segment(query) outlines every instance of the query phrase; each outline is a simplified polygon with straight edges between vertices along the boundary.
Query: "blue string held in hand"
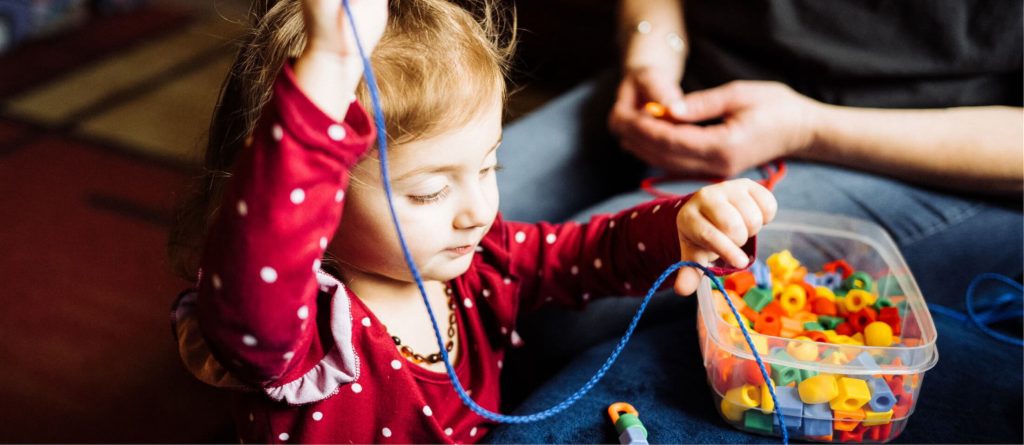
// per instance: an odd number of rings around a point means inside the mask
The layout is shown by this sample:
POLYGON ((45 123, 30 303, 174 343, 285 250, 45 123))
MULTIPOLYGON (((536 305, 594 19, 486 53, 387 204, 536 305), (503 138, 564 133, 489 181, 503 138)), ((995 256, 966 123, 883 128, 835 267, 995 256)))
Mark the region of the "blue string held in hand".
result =
MULTIPOLYGON (((564 410, 581 398, 598 383, 615 361, 631 337, 642 315, 655 292, 668 277, 682 267, 694 267, 700 269, 709 278, 716 289, 727 295, 720 280, 707 268, 695 262, 681 261, 670 266, 661 274, 648 291, 625 333, 608 358, 595 374, 580 389, 560 403, 548 409, 530 415, 506 415, 490 411, 479 405, 469 397, 455 373, 446 349, 436 317, 430 305, 421 275, 414 263, 400 226, 394 206, 388 169, 386 128, 384 124, 379 94, 379 89, 368 57, 361 42, 355 21, 351 12, 348 0, 342 0, 346 16, 351 26, 360 57, 364 67, 364 74, 373 105, 372 113, 377 130, 381 174, 391 216, 405 260, 416 283, 425 304, 440 350, 448 376, 463 403, 473 411, 483 417, 496 422, 509 423, 525 423, 543 420, 564 410)), ((741 326, 742 331, 765 380, 771 380, 745 326, 741 326)), ((784 420, 776 409, 775 415, 781 427, 783 442, 788 444, 788 435, 784 420)), ((726 300, 735 317, 740 318, 739 314, 732 302, 727 296, 726 300)), ((768 386, 773 400, 777 401, 776 395, 773 385, 768 386)))

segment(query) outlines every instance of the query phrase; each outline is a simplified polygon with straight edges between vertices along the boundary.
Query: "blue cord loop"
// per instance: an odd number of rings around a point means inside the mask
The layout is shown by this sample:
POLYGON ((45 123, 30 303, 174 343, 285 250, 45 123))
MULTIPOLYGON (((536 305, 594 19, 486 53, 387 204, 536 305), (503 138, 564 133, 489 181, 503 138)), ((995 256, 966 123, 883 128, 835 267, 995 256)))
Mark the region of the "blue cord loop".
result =
MULTIPOLYGON (((694 267, 703 271, 711 280, 717 290, 722 293, 737 320, 741 319, 739 314, 718 278, 707 268, 697 263, 686 261, 680 261, 668 267, 659 277, 648 291, 624 335, 611 354, 594 376, 589 379, 580 389, 560 403, 548 409, 530 415, 506 415, 494 412, 480 406, 469 397, 455 373, 450 361, 437 320, 429 302, 420 273, 414 263, 397 218, 392 199, 388 169, 386 132, 381 109, 378 86, 368 57, 361 42, 354 19, 349 6, 349 0, 342 0, 346 15, 352 28, 359 54, 364 66, 364 74, 373 104, 373 114, 378 133, 378 144, 382 179, 391 215, 405 259, 423 298, 437 340, 447 373, 458 395, 464 404, 479 415, 492 421, 506 423, 528 423, 548 418, 564 410, 581 398, 598 383, 615 361, 631 337, 642 315, 655 292, 670 275, 682 267, 694 267)), ((766 382, 771 381, 761 358, 749 335, 747 328, 740 322, 740 327, 766 382)), ((788 434, 785 423, 777 408, 774 413, 778 420, 782 434, 783 443, 788 445, 788 434)), ((768 385, 771 396, 777 407, 778 403, 773 385, 768 385)))
POLYGON ((966 314, 951 308, 933 303, 928 304, 929 309, 934 312, 943 314, 964 322, 969 321, 987 335, 1001 342, 1020 347, 1024 347, 1024 339, 1009 336, 993 329, 987 325, 1011 319, 1019 319, 1024 318, 1024 308, 1019 306, 1024 299, 1024 286, 1003 275, 992 273, 982 273, 975 277, 968 286, 965 299, 966 314), (997 281, 1013 289, 1013 291, 1002 293, 992 301, 986 301, 980 312, 975 307, 975 294, 978 287, 985 281, 997 281))

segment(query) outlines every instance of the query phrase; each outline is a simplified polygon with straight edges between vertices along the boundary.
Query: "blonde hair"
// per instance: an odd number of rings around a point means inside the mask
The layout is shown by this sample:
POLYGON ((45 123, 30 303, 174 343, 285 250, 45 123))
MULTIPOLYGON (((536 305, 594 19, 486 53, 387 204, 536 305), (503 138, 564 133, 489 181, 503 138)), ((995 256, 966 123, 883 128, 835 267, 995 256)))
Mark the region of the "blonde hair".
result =
MULTIPOLYGON (((389 147, 437 135, 466 124, 498 97, 504 101, 507 96, 506 79, 515 44, 514 11, 510 11, 512 20, 505 20, 506 14, 490 0, 460 0, 464 7, 445 0, 389 0, 389 21, 383 36, 371 56, 371 64, 377 80, 389 147)), ((216 213, 234 159, 271 97, 273 83, 285 62, 301 53, 307 43, 300 0, 254 0, 251 11, 253 26, 238 52, 233 66, 222 86, 220 98, 212 120, 202 176, 197 180, 191 195, 178 206, 168 245, 172 264, 177 273, 187 279, 195 279, 207 228, 216 213)), ((365 108, 370 109, 370 95, 364 78, 355 94, 365 108)))

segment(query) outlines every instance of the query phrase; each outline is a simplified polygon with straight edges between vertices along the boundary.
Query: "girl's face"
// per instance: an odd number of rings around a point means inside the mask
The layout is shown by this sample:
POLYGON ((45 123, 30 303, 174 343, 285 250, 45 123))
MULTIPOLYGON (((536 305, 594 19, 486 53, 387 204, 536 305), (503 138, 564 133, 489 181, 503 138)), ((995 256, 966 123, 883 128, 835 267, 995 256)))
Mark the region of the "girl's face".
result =
MULTIPOLYGON (((501 139, 501 103, 496 102, 468 124, 441 135, 412 142, 388 149, 388 158, 394 204, 404 237, 422 277, 427 280, 447 281, 467 271, 477 246, 494 221, 498 207, 498 193, 495 175, 497 149, 501 139)), ((356 166, 346 197, 341 225, 328 250, 340 260, 343 275, 349 279, 360 279, 411 282, 413 278, 404 260, 384 194, 377 158, 365 157, 356 166)))

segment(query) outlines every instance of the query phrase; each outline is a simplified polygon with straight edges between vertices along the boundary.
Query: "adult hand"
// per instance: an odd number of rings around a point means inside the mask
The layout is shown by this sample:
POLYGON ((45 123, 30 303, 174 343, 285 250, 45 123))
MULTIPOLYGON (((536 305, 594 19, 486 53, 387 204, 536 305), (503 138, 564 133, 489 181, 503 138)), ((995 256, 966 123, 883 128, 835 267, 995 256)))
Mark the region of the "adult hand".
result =
POLYGON ((654 102, 666 105, 666 110, 670 116, 683 116, 686 106, 683 97, 683 92, 676 77, 671 75, 669 70, 650 66, 643 66, 636 68, 628 69, 619 84, 617 98, 608 118, 608 125, 613 134, 618 136, 623 146, 627 148, 646 143, 646 138, 642 129, 644 121, 654 119, 644 110, 645 103, 654 102))
POLYGON ((715 88, 691 93, 686 96, 684 109, 671 114, 667 120, 639 114, 643 110, 636 110, 637 115, 629 126, 613 127, 613 131, 620 136, 622 146, 642 160, 671 173, 685 175, 731 177, 747 169, 809 148, 813 140, 815 117, 821 104, 797 93, 783 83, 763 81, 735 81, 715 88), (719 120, 709 125, 697 124, 708 120, 719 120))
MULTIPOLYGON (((758 183, 748 179, 738 179, 707 186, 699 190, 682 206, 677 214, 677 226, 682 260, 707 265, 720 257, 736 269, 748 266, 749 258, 742 248, 763 226, 775 218, 777 203, 772 193, 758 183)), ((697 288, 702 274, 698 269, 687 267, 679 270, 674 288, 679 295, 691 295, 697 288)))

